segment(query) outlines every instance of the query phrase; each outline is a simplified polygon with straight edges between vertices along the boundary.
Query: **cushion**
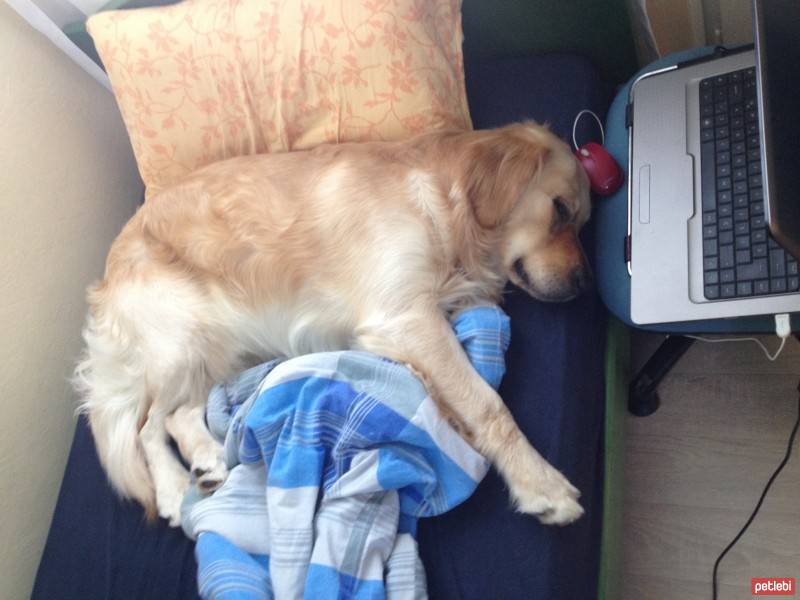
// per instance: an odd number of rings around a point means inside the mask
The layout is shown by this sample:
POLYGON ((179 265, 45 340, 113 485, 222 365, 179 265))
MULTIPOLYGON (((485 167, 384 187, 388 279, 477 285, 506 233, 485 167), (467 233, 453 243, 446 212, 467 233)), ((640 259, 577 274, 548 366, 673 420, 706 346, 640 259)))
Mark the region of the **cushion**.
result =
POLYGON ((404 139, 424 130, 471 127, 464 88, 460 0, 317 0, 313 1, 289 0, 266 2, 259 0, 189 0, 170 6, 98 13, 87 24, 108 73, 124 119, 148 196, 205 164, 234 156, 309 148, 325 142, 404 139))

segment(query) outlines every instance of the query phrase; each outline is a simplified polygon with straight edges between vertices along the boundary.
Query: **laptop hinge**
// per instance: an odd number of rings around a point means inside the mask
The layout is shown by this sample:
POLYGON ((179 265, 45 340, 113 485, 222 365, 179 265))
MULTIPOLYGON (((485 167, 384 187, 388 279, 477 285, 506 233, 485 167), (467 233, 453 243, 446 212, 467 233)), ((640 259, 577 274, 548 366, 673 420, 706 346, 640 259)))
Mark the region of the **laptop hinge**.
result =
POLYGON ((623 249, 624 259, 627 264, 631 261, 631 236, 627 234, 624 238, 624 247, 623 249))
POLYGON ((626 129, 631 128, 633 120, 633 104, 629 102, 626 106, 625 111, 625 125, 626 129))

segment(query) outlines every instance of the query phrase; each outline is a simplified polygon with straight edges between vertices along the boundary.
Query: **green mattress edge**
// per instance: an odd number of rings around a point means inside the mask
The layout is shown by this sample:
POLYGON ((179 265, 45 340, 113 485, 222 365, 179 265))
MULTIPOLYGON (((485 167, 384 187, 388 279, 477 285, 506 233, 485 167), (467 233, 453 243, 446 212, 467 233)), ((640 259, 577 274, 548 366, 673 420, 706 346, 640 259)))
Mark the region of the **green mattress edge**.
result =
POLYGON ((604 507, 601 546, 601 560, 598 591, 598 600, 615 600, 621 597, 622 523, 623 495, 624 435, 624 427, 628 395, 628 383, 630 379, 630 338, 629 329, 617 319, 610 318, 608 325, 605 358, 605 388, 606 393, 605 444, 604 507))

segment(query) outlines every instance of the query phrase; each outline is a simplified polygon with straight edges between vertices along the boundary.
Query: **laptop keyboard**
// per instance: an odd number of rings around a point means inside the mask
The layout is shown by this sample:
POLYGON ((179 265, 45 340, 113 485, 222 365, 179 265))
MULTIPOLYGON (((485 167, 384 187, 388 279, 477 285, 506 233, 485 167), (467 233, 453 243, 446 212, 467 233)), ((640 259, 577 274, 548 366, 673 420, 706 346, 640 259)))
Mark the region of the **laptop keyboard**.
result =
POLYGON ((701 80, 700 87, 701 175, 703 222, 704 297, 713 300, 797 292, 800 287, 797 261, 771 238, 765 218, 761 170, 760 137, 757 108, 755 68, 750 68, 701 80))

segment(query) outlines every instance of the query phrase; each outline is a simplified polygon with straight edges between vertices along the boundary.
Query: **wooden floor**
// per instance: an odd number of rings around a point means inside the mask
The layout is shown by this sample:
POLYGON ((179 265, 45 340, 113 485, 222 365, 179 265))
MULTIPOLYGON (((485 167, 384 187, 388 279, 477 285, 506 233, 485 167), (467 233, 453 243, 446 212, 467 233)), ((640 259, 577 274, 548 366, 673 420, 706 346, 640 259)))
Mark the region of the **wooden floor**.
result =
MULTIPOLYGON (((711 572, 716 557, 744 524, 770 474, 781 460, 797 410, 797 386, 800 379, 800 344, 792 337, 778 361, 770 364, 754 343, 694 344, 660 387, 661 407, 652 417, 626 417, 624 519, 622 580, 623 600, 698 600, 711 598, 711 572)), ((774 485, 752 527, 721 563, 719 600, 749 599, 751 577, 795 577, 800 583, 800 441, 796 441, 792 459, 774 485)), ((663 337, 636 333, 632 342, 632 367, 637 369, 663 337)), ((760 337, 773 350, 778 343, 775 337, 760 337)))

